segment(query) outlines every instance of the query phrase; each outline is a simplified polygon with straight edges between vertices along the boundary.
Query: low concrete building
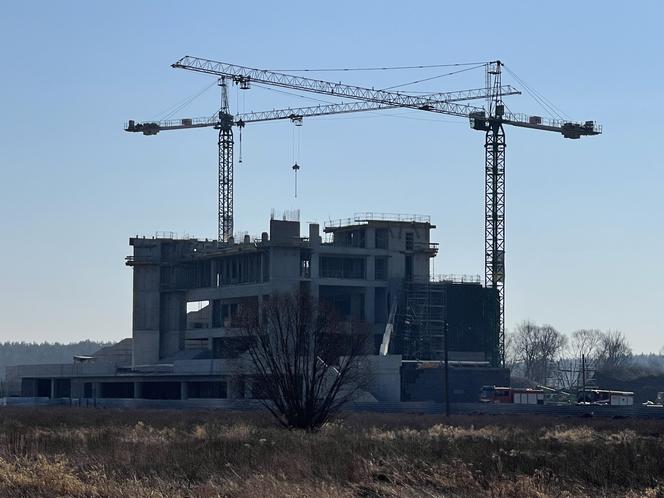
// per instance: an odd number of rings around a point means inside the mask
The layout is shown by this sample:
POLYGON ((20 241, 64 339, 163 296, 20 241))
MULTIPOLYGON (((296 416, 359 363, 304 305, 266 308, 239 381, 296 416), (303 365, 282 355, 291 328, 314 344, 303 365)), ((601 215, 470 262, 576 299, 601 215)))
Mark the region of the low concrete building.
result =
POLYGON ((309 224, 307 236, 303 237, 298 219, 270 219, 270 233, 224 242, 165 236, 130 238, 133 254, 126 258, 126 264, 133 269, 133 323, 131 339, 70 364, 10 367, 7 372, 13 392, 25 396, 86 398, 137 398, 162 399, 213 398, 245 399, 254 397, 250 377, 241 359, 246 348, 236 317, 245 309, 260 310, 271 294, 302 291, 334 307, 343 319, 359 319, 370 325, 374 336, 374 353, 365 359, 372 364, 371 397, 389 402, 410 398, 408 385, 416 385, 411 362, 444 361, 445 345, 449 354, 471 365, 481 387, 481 370, 498 367, 497 293, 480 285, 479 279, 457 278, 433 278, 429 271, 431 258, 438 252, 429 235, 434 226, 428 217, 363 213, 348 219, 326 223, 322 233, 319 224, 309 224), (402 382, 403 361, 409 361, 407 384, 402 382))

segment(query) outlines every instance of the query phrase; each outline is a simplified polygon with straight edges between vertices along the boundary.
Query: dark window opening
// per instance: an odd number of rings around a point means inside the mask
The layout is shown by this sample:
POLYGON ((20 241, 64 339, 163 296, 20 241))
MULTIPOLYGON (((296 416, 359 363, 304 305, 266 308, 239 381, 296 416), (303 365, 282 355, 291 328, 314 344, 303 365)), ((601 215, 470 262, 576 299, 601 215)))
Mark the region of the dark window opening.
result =
POLYGON ((336 311, 336 312, 342 320, 363 320, 365 317, 365 300, 364 289, 359 289, 337 286, 320 286, 320 302, 329 307, 336 311))
POLYGON ((387 258, 383 257, 375 257, 375 272, 374 276, 375 280, 386 280, 388 271, 387 272, 388 264, 387 258))
POLYGON ((55 393, 55 398, 67 398, 71 397, 71 379, 55 379, 54 383, 55 383, 54 387, 55 393))
POLYGON ((212 311, 212 307, 210 306, 210 302, 206 300, 207 301, 197 301, 187 302, 186 307, 186 327, 188 330, 197 329, 206 329, 210 327, 210 315, 212 311))
POLYGON ((104 382, 100 384, 100 392, 98 397, 103 398, 134 398, 134 382, 104 382))
POLYGON ((407 232, 405 238, 405 248, 408 252, 409 251, 414 249, 414 234, 411 232, 407 232))
POLYGON ((338 257, 320 257, 320 278, 335 278, 358 279, 362 279, 366 278, 365 265, 365 258, 338 257))
POLYGON ((181 389, 180 382, 144 382, 142 385, 142 397, 145 399, 168 399, 173 400, 181 398, 181 389))
POLYGON ((189 382, 187 388, 189 398, 227 398, 227 383, 222 381, 215 382, 213 381, 202 381, 200 382, 189 382))
POLYGON ((311 254, 302 252, 300 258, 300 276, 304 278, 311 278, 311 254))
POLYGON ((36 389, 35 389, 37 397, 51 397, 51 379, 36 379, 36 389))
POLYGON ((350 247, 363 248, 366 246, 366 233, 365 229, 356 229, 354 230, 347 230, 339 231, 334 233, 334 245, 346 247, 350 247))
POLYGON ((375 228, 375 248, 380 249, 388 249, 388 229, 384 228, 375 228))
POLYGON ((405 278, 408 280, 412 280, 413 276, 413 256, 408 255, 405 259, 405 278))

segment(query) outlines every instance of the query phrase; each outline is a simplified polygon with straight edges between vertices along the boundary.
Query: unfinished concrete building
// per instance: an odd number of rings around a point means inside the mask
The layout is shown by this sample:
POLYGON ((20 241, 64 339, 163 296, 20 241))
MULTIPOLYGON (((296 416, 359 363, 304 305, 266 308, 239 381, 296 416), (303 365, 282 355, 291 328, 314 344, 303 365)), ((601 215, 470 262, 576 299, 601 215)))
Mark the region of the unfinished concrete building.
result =
POLYGON ((433 227, 428 217, 363 213, 348 219, 326 223, 322 232, 318 224, 309 224, 307 236, 303 237, 298 219, 270 219, 270 229, 259 238, 244 237, 223 242, 166 236, 130 238, 133 253, 125 262, 133 271, 133 327, 130 351, 124 342, 124 354, 80 358, 72 365, 18 366, 8 372, 22 396, 185 399, 190 398, 250 398, 254 395, 250 380, 239 371, 239 359, 247 349, 236 318, 244 308, 259 309, 274 292, 308 291, 313 297, 334 307, 342 318, 363 320, 372 327, 374 335, 372 398, 379 400, 437 400, 442 397, 441 364, 446 348, 458 399, 474 399, 483 383, 505 383, 507 371, 498 367, 498 312, 496 291, 483 287, 477 278, 433 278, 429 264, 438 251, 430 237, 433 227))

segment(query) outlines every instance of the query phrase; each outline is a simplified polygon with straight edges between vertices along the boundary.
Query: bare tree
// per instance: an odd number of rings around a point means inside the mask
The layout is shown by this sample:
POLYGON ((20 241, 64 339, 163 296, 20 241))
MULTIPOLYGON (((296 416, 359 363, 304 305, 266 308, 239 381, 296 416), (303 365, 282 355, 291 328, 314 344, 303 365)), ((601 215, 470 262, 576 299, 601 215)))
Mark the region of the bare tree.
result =
POLYGON ((558 378, 559 386, 568 389, 576 389, 592 381, 593 375, 595 368, 603 335, 601 331, 596 329, 581 329, 573 332, 567 349, 565 358, 561 358, 558 362, 558 378))
POLYGON ((506 333, 505 336, 505 344, 504 348, 505 360, 505 365, 510 371, 514 371, 518 367, 520 359, 518 353, 516 349, 516 333, 506 333))
POLYGON ((602 336, 598 354, 598 368, 604 371, 614 371, 622 368, 626 366, 632 357, 632 351, 624 333, 616 330, 612 331, 610 330, 605 333, 602 336))
POLYGON ((547 382, 551 372, 553 364, 565 347, 567 338, 550 325, 539 326, 529 321, 524 321, 517 328, 514 339, 514 345, 517 359, 523 364, 525 377, 542 384, 547 382))
POLYGON ((367 351, 368 337, 368 327, 358 323, 341 322, 333 310, 314 303, 308 294, 274 294, 263 306, 261 312, 246 314, 243 321, 243 330, 248 342, 248 355, 253 372, 253 381, 259 392, 258 397, 279 422, 286 427, 313 430, 325 423, 346 403, 352 400, 368 375, 361 360, 367 351))
POLYGON ((586 361, 591 363, 595 361, 599 353, 602 342, 603 335, 601 331, 596 329, 580 329, 572 333, 571 336, 569 351, 571 357, 579 360, 583 357, 585 357, 586 361))

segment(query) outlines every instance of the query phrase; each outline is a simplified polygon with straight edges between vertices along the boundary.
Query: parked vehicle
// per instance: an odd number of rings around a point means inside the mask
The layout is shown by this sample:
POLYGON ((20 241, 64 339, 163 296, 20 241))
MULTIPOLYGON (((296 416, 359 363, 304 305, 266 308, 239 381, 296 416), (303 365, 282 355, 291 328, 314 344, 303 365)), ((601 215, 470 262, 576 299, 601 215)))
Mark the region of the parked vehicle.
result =
POLYGON ((580 390, 577 395, 577 402, 581 404, 591 404, 613 406, 632 406, 634 401, 634 392, 597 389, 586 389, 584 390, 580 390))
POLYGON ((540 389, 520 388, 489 386, 482 386, 480 393, 480 402, 489 403, 504 403, 517 404, 540 405, 544 404, 544 390, 540 389))
POLYGON ((664 408, 664 392, 658 392, 657 395, 656 399, 654 402, 649 400, 643 403, 644 406, 654 408, 664 408))

